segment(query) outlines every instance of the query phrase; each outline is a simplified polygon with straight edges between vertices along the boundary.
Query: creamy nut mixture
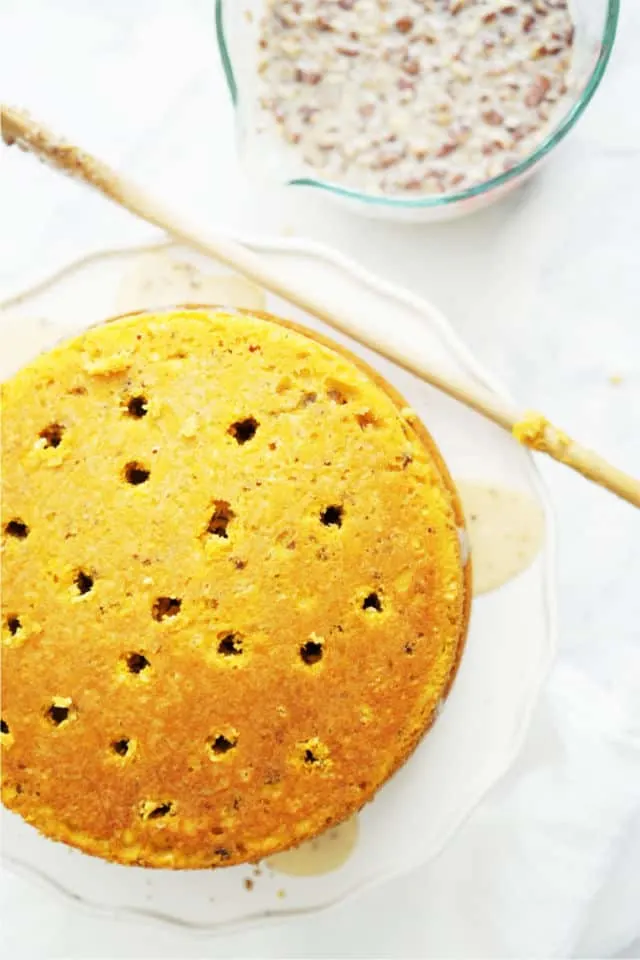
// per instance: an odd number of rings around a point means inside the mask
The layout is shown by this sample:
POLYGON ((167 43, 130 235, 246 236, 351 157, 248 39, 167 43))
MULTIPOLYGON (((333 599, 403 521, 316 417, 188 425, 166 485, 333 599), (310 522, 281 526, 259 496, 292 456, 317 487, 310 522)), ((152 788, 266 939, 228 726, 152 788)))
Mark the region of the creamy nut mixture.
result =
POLYGON ((304 165, 324 179, 378 194, 439 194, 463 189, 502 173, 531 152, 547 133, 554 120, 554 108, 567 91, 572 55, 574 27, 567 0, 269 0, 260 27, 260 129, 276 128, 297 153, 304 165))

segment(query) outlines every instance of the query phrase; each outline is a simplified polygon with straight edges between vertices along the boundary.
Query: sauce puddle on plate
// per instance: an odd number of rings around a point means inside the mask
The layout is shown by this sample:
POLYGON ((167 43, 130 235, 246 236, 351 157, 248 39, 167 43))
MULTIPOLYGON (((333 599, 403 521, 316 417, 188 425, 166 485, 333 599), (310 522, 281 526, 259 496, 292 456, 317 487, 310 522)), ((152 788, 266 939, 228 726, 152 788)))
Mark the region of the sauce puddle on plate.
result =
POLYGON ((166 251, 160 250, 140 255, 124 275, 119 288, 116 305, 118 312, 153 309, 187 303, 196 303, 243 308, 250 310, 264 310, 267 306, 264 292, 252 283, 239 276, 228 274, 209 274, 188 261, 176 260, 166 251))
POLYGON ((531 564, 541 548, 544 537, 545 521, 543 510, 537 501, 527 494, 494 485, 458 480, 457 485, 465 514, 471 549, 474 594, 485 593, 498 588, 519 574, 531 564))
POLYGON ((279 873, 299 877, 320 875, 337 870, 348 860, 356 845, 359 832, 358 817, 354 817, 326 831, 315 838, 300 845, 299 847, 276 854, 267 861, 269 867, 279 873))

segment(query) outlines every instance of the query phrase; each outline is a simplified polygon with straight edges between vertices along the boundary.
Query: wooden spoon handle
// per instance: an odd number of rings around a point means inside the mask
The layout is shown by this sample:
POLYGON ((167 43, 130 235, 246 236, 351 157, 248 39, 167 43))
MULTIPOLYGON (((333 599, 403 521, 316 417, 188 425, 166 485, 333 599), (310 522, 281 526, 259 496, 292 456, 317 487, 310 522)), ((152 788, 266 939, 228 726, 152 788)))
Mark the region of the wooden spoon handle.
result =
POLYGON ((596 453, 581 446, 539 414, 522 414, 509 403, 489 392, 452 379, 431 366, 421 357, 399 347, 392 336, 373 335, 363 324, 356 322, 347 307, 337 310, 317 295, 310 295, 302 286, 267 266, 259 255, 226 237, 193 226, 174 211, 164 206, 127 178, 115 173, 104 163, 54 135, 21 111, 0 105, 0 134, 7 145, 15 144, 62 172, 84 182, 142 219, 163 230, 184 244, 227 265, 273 293, 313 315, 390 360, 509 431, 518 441, 535 450, 545 453, 637 507, 640 507, 640 481, 612 466, 596 453))

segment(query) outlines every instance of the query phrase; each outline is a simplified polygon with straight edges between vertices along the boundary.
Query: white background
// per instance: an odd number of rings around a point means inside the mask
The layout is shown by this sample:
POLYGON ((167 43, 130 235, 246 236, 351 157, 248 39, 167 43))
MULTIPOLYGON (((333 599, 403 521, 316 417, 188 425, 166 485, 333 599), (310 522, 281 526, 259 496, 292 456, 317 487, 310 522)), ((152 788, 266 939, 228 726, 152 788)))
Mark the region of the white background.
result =
MULTIPOLYGON (((36 116, 135 176, 180 208, 228 230, 280 235, 294 233, 327 241, 380 273, 432 298, 489 369, 504 381, 524 405, 543 409, 555 421, 632 473, 640 474, 640 85, 640 3, 627 0, 610 71, 588 113, 545 170, 522 191, 490 211, 456 223, 425 228, 382 225, 355 218, 302 191, 267 189, 246 182, 236 164, 231 113, 215 50, 212 0, 0 0, 0 99, 30 108, 36 116)), ((3 875, 3 952, 6 957, 351 956, 423 956, 433 949, 424 923, 420 876, 398 881, 318 918, 231 939, 192 940, 181 934, 87 917, 27 882, 3 875)), ((635 772, 640 773, 640 514, 555 464, 542 464, 558 517, 561 662, 558 670, 581 676, 597 694, 636 708, 627 717, 637 750, 635 772)), ((125 215, 12 150, 0 152, 0 295, 52 261, 149 234, 125 215)), ((598 887, 565 944, 577 956, 640 955, 630 944, 640 933, 640 813, 636 807, 621 837, 620 850, 604 864, 598 887)), ((486 953, 488 938, 466 938, 468 955, 486 953)), ((453 944, 440 944, 441 955, 465 955, 453 944)), ((492 923, 501 926, 500 904, 492 903, 492 923)))

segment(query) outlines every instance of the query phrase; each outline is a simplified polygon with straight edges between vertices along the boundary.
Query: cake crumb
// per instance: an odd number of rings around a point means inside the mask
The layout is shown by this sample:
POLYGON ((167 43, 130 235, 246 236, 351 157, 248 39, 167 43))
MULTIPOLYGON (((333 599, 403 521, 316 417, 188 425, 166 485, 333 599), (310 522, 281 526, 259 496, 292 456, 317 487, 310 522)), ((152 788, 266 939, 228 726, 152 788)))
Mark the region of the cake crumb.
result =
POLYGON ((132 361, 131 354, 120 352, 108 356, 93 358, 87 358, 84 362, 84 368, 90 376, 108 376, 124 372, 131 367, 132 361))
POLYGON ((249 877, 248 877, 244 879, 244 886, 246 890, 251 891, 254 887, 254 880, 249 877))
POLYGON ((180 430, 180 435, 186 438, 191 439, 196 437, 198 432, 198 418, 194 415, 187 417, 180 430))

